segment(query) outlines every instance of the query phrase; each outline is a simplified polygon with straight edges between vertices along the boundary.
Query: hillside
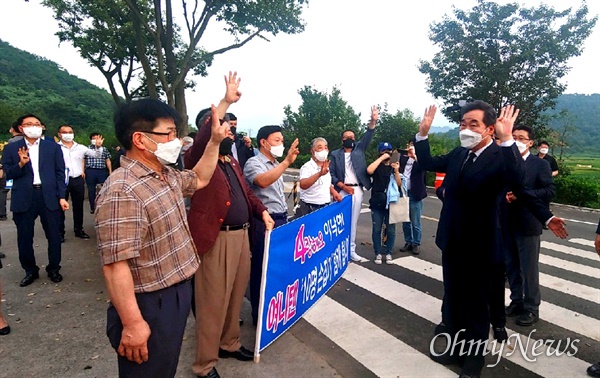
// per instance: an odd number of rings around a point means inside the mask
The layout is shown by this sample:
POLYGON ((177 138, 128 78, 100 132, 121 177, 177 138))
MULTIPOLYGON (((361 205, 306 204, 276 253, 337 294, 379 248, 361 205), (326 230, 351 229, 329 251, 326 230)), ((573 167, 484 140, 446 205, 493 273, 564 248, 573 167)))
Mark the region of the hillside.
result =
MULTIPOLYGON (((39 116, 48 128, 47 135, 55 135, 59 126, 63 124, 69 124, 74 127, 77 141, 81 143, 87 143, 89 132, 96 131, 114 135, 112 120, 114 109, 114 103, 110 94, 106 91, 70 74, 55 63, 43 58, 15 48, 0 39, 0 140, 5 140, 9 137, 8 130, 13 121, 22 114, 33 113, 39 116)), ((111 144, 115 143, 114 138, 110 138, 106 140, 111 144)))

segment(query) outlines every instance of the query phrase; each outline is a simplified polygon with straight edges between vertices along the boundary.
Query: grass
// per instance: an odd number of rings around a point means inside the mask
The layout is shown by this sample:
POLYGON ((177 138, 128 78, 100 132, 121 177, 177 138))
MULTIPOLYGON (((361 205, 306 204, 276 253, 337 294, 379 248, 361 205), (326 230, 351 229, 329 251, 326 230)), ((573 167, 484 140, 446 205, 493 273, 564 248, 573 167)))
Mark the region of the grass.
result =
POLYGON ((576 176, 580 176, 588 178, 592 180, 596 180, 600 181, 600 157, 596 156, 575 156, 564 159, 567 167, 571 169, 571 174, 576 176))

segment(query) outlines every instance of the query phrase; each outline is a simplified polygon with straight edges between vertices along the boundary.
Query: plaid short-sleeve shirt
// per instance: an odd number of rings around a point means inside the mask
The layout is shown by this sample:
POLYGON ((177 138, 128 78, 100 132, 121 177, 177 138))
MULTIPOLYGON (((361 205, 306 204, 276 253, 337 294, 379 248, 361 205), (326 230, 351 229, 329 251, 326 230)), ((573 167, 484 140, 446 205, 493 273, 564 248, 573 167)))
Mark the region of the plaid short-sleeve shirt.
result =
MULTIPOLYGON (((88 156, 85 157, 85 168, 102 169, 106 169, 107 167, 106 163, 106 159, 110 159, 111 157, 110 153, 107 148, 102 148, 102 152, 100 157, 88 156)), ((95 149, 95 145, 89 145, 88 149, 95 149)))
POLYGON ((190 170, 179 171, 175 169, 165 167, 162 172, 163 179, 153 170, 139 162, 123 156, 121 161, 122 166, 109 176, 99 193, 96 202, 95 224, 97 236, 97 245, 103 265, 127 260, 132 273, 135 293, 156 291, 173 285, 189 278, 196 272, 200 264, 186 219, 186 212, 183 197, 192 195, 196 191, 197 179, 196 173, 190 170))

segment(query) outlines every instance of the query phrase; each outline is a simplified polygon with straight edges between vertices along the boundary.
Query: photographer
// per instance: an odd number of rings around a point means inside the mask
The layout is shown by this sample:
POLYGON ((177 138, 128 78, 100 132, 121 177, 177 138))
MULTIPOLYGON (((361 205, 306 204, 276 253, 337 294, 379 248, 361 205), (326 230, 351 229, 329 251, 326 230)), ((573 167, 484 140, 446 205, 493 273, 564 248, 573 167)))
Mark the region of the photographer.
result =
POLYGON ((252 157, 256 155, 250 138, 244 132, 237 133, 237 117, 232 113, 226 113, 229 118, 231 131, 235 137, 234 143, 232 147, 232 154, 238 161, 241 167, 243 168, 247 160, 252 157))

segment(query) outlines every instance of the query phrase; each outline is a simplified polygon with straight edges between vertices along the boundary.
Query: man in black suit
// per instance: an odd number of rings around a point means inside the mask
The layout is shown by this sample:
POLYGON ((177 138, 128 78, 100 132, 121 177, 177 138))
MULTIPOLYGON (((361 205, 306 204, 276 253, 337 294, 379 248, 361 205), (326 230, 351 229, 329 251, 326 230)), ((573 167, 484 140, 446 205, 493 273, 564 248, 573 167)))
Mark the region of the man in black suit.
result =
POLYGON ((242 170, 247 160, 252 157, 255 156, 255 152, 252 143, 251 139, 246 135, 237 132, 237 117, 232 113, 227 113, 232 134, 234 135, 234 143, 232 147, 232 154, 238 161, 242 170))
MULTIPOLYGON (((509 247, 506 251, 506 271, 511 291, 511 303, 506 309, 506 316, 518 316, 516 323, 522 326, 529 326, 538 321, 541 296, 539 286, 539 265, 540 237, 543 228, 541 224, 523 203, 513 192, 509 191, 506 195, 506 201, 508 205, 508 229, 510 233, 509 247)), ((555 186, 553 182, 550 164, 546 161, 530 153, 530 149, 533 145, 534 133, 530 127, 519 125, 513 129, 513 137, 525 163, 524 190, 548 204, 555 195, 555 186)))
POLYGON ((430 356, 436 361, 442 363, 458 363, 462 365, 461 377, 478 377, 484 365, 484 342, 488 337, 490 320, 489 313, 489 290, 495 266, 503 259, 502 249, 497 241, 502 237, 499 210, 499 203, 504 195, 503 188, 508 184, 518 196, 522 196, 537 218, 547 223, 549 228, 559 237, 567 237, 563 220, 554 216, 542 202, 525 194, 522 190, 523 161, 512 138, 512 128, 519 112, 511 105, 503 108, 499 117, 490 105, 482 101, 473 101, 465 105, 461 110, 460 137, 461 145, 444 156, 432 157, 427 137, 436 111, 436 106, 429 106, 421 122, 416 139, 415 148, 421 167, 426 170, 446 173, 444 199, 435 242, 442 251, 442 261, 445 297, 448 308, 448 330, 453 339, 465 341, 465 353, 459 355, 461 347, 449 348, 447 353, 430 356), (501 147, 494 143, 493 138, 494 131, 500 140, 501 147))
POLYGON ((405 244, 399 251, 406 252, 410 251, 414 255, 420 254, 420 248, 422 232, 421 225, 421 216, 423 204, 422 200, 427 197, 425 181, 425 172, 421 167, 417 159, 412 139, 407 145, 407 154, 400 157, 400 170, 403 174, 406 180, 409 199, 409 212, 410 222, 402 222, 405 244))
POLYGON ((33 241, 35 220, 39 215, 48 243, 48 254, 49 262, 46 268, 47 274, 51 281, 56 283, 62 281, 62 277, 60 273, 61 249, 61 237, 59 228, 61 223, 61 212, 69 209, 68 203, 65 199, 66 191, 64 158, 60 146, 50 139, 46 140, 41 138, 43 132, 45 128, 39 118, 32 114, 27 114, 19 118, 16 123, 24 136, 23 140, 7 144, 3 152, 2 161, 6 174, 7 179, 13 179, 11 202, 11 209, 17 229, 18 246, 20 263, 26 274, 20 284, 21 288, 30 285, 35 279, 39 278, 39 268, 36 264, 33 246, 33 241))

